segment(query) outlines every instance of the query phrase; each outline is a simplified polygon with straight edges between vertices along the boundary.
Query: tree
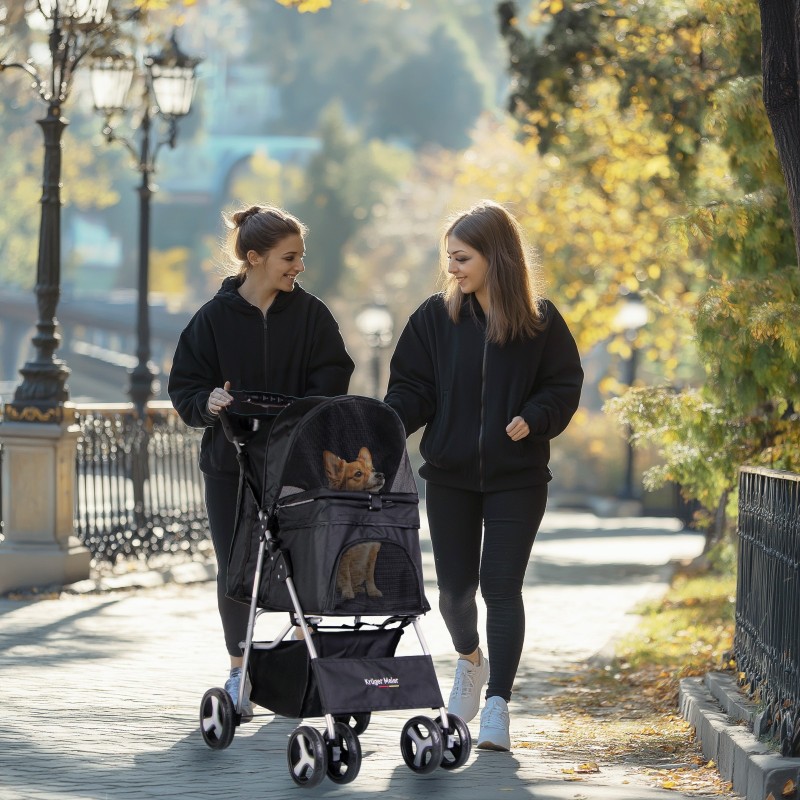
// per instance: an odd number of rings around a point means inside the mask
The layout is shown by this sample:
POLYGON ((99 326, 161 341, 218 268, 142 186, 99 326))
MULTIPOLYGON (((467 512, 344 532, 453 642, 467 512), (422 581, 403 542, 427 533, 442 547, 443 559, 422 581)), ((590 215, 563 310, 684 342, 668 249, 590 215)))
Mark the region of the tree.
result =
MULTIPOLYGON (((795 469, 800 458, 793 413, 797 397, 799 338, 782 322, 799 314, 796 258, 792 244, 786 194, 763 105, 757 43, 759 34, 755 8, 744 0, 674 0, 670 2, 601 0, 578 3, 547 0, 536 5, 528 32, 523 31, 513 3, 500 3, 501 28, 509 45, 516 86, 512 105, 543 153, 578 163, 581 152, 619 137, 618 122, 634 111, 648 119, 641 131, 649 146, 661 139, 665 171, 648 181, 664 188, 664 198, 680 216, 680 224, 661 224, 658 233, 695 279, 671 307, 670 314, 685 314, 692 330, 705 380, 682 389, 670 384, 632 390, 608 404, 608 409, 633 430, 635 444, 656 444, 664 462, 648 474, 649 487, 672 479, 716 514, 716 533, 721 532, 725 508, 735 493, 738 466, 745 462, 795 469), (614 95, 621 118, 611 117, 607 132, 586 136, 573 128, 588 89, 604 81, 614 95)), ((593 183, 591 161, 585 163, 579 191, 593 183)), ((665 266, 665 258, 658 250, 655 264, 665 266)), ((636 276, 640 291, 652 288, 636 276)), ((590 286, 577 297, 594 296, 590 286)))
POLYGON ((795 237, 797 261, 800 266, 800 73, 800 7, 797 0, 759 0, 761 20, 762 40, 763 100, 774 136, 788 191, 792 223, 795 237))
POLYGON ((358 131, 347 127, 340 107, 334 104, 322 114, 320 130, 321 148, 312 158, 306 170, 302 194, 295 207, 298 215, 309 227, 308 245, 309 251, 308 261, 314 265, 302 282, 313 292, 326 296, 335 290, 344 268, 344 249, 350 239, 372 216, 374 206, 408 169, 410 160, 408 154, 375 140, 365 141, 358 131))

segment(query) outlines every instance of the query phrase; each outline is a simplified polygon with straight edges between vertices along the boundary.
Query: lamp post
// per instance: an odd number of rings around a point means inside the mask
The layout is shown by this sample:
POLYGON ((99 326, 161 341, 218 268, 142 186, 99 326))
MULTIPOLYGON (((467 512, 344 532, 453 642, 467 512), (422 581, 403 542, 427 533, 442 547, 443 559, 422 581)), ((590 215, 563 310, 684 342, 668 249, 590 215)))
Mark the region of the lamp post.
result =
POLYGON ((371 350, 372 390, 374 398, 381 399, 381 349, 388 347, 392 341, 393 323, 392 315, 386 305, 382 302, 374 301, 362 309, 355 318, 355 323, 359 331, 364 337, 371 350))
POLYGON ((62 116, 62 107, 70 93, 74 73, 82 59, 98 45, 101 38, 112 30, 106 19, 110 0, 38 0, 35 8, 48 25, 49 70, 42 74, 30 60, 20 64, 0 59, 0 72, 10 68, 23 69, 33 80, 33 86, 47 107, 46 116, 38 121, 44 135, 44 149, 41 212, 35 292, 39 317, 32 341, 36 356, 19 370, 23 378, 10 403, 5 404, 0 433, 3 449, 1 486, 4 530, 0 546, 0 592, 26 587, 70 583, 89 577, 91 555, 74 534, 75 482, 75 455, 80 431, 73 412, 67 412, 69 370, 64 361, 54 356, 61 340, 57 330, 56 309, 60 295, 61 239, 60 218, 61 138, 68 121, 62 116))
MULTIPOLYGON (((630 347, 630 353, 626 361, 624 379, 627 386, 632 387, 635 381, 638 361, 638 351, 636 345, 636 339, 639 331, 648 321, 648 311, 638 294, 632 293, 627 295, 615 318, 615 327, 622 332, 630 347)), ((623 488, 621 499, 630 500, 637 499, 633 487, 634 463, 634 449, 631 440, 632 431, 629 425, 626 447, 626 456, 623 488)))
POLYGON ((98 38, 108 27, 106 22, 109 0, 38 0, 36 8, 49 24, 48 44, 50 55, 49 71, 44 75, 29 61, 22 63, 0 62, 0 71, 11 68, 21 68, 33 78, 33 87, 47 106, 46 116, 38 121, 44 136, 44 157, 36 285, 35 290, 39 317, 32 340, 36 357, 21 368, 22 382, 17 388, 12 402, 5 407, 5 419, 16 421, 47 422, 61 423, 63 416, 63 405, 69 398, 66 382, 69 371, 64 361, 55 357, 61 338, 57 331, 56 309, 60 295, 61 239, 60 216, 61 138, 68 121, 62 116, 62 107, 70 93, 74 73, 80 62, 98 44, 98 38))
POLYGON ((91 83, 95 109, 105 116, 104 134, 108 142, 118 142, 124 145, 133 156, 135 169, 140 173, 139 200, 139 228, 137 292, 137 364, 131 372, 129 394, 140 419, 144 418, 148 402, 154 394, 154 384, 158 373, 151 360, 149 312, 149 272, 151 201, 155 188, 151 180, 159 151, 165 145, 175 148, 178 120, 190 112, 194 94, 196 71, 199 59, 189 57, 179 49, 174 31, 168 44, 160 53, 143 58, 143 68, 138 66, 134 57, 117 53, 96 56, 91 66, 91 83), (140 114, 138 143, 118 134, 112 124, 114 115, 132 110, 129 100, 132 87, 139 83, 141 94, 137 109, 140 114), (160 118, 166 125, 166 134, 156 141, 151 141, 154 121, 160 118))

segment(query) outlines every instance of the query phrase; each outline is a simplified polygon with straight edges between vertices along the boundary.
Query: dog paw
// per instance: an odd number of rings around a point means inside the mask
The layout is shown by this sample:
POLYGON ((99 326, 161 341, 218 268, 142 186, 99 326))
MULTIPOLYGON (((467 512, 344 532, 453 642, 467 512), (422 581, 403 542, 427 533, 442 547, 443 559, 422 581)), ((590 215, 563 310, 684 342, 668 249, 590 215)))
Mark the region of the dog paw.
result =
POLYGON ((368 596, 376 598, 378 597, 382 597, 383 593, 376 587, 368 587, 367 592, 368 596))

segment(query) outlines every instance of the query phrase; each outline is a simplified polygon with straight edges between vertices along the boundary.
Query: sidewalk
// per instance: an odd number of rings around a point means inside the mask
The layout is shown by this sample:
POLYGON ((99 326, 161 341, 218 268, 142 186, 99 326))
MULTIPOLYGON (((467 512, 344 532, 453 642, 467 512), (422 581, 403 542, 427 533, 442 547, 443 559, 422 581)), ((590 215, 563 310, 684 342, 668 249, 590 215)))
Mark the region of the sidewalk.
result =
MULTIPOLYGON (((209 567, 198 563, 174 571, 181 583, 97 592, 85 581, 76 592, 39 600, 0 599, 0 678, 4 724, 0 728, 0 799, 7 800, 143 800, 164 797, 197 800, 282 798, 292 796, 415 798, 431 794, 467 800, 534 798, 538 800, 679 800, 688 796, 649 787, 639 772, 600 763, 600 772, 576 777, 570 764, 548 753, 548 730, 558 723, 542 706, 542 697, 553 691, 549 679, 598 654, 637 622, 629 611, 644 599, 664 593, 671 571, 669 561, 697 556, 703 546, 700 534, 679 532, 677 521, 656 519, 600 519, 592 515, 554 511, 547 514, 534 550, 524 591, 527 614, 526 646, 512 703, 512 754, 474 751, 465 767, 451 773, 440 769, 425 777, 410 772, 399 750, 400 730, 407 719, 430 709, 375 713, 361 740, 364 762, 355 782, 341 787, 326 779, 316 789, 302 790, 290 780, 286 760, 287 738, 298 722, 266 713, 238 729, 230 748, 217 752, 205 747, 198 726, 199 703, 205 689, 222 684, 227 670, 209 567)), ((430 544, 423 530, 423 556, 427 595, 433 609, 422 623, 446 699, 454 666, 447 633, 439 616, 430 544)), ((259 624, 259 638, 266 638, 286 617, 266 614, 259 624)), ((404 636, 400 652, 420 653, 417 639, 411 631, 404 636)), ((130 578, 129 583, 157 583, 161 577, 148 573, 130 578)), ((469 726, 477 735, 477 718, 469 726)))

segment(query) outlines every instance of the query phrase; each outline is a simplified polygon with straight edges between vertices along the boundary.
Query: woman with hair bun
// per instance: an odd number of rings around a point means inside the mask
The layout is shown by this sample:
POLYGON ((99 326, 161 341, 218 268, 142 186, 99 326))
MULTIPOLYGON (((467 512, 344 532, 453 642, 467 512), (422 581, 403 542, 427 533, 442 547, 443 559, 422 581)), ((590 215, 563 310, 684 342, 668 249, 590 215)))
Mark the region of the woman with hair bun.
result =
MULTIPOLYGON (((218 563, 217 597, 226 648, 230 657, 230 672, 225 687, 236 703, 241 679, 242 653, 239 643, 246 638, 249 606, 226 598, 227 561, 234 530, 238 491, 239 469, 235 448, 224 435, 217 415, 233 401, 229 388, 277 393, 297 397, 346 395, 354 366, 332 313, 321 300, 303 290, 296 280, 304 271, 306 225, 283 209, 268 205, 255 205, 223 217, 229 232, 227 246, 235 274, 225 277, 218 292, 196 312, 179 338, 168 383, 169 397, 182 420, 191 427, 205 428, 200 449, 200 468, 203 474, 210 531, 218 563)), ((246 695, 242 710, 242 721, 252 719, 252 707, 246 695)))

